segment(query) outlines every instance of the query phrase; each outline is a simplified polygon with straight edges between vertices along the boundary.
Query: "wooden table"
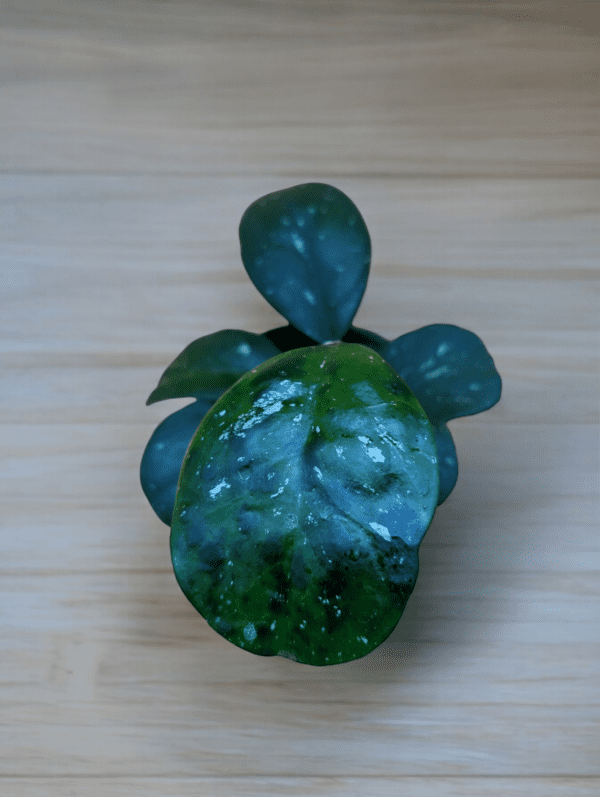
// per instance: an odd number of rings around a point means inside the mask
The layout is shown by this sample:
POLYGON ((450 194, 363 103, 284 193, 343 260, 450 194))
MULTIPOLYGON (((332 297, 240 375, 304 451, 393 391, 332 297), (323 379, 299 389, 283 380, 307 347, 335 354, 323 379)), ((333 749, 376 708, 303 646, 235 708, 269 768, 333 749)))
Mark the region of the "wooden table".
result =
POLYGON ((262 795, 405 797, 575 797, 600 794, 598 458, 599 50, 597 3, 421 2, 346 0, 147 2, 128 0, 16 0, 0 4, 0 140, 2 217, 1 410, 2 631, 0 793, 8 797, 262 795), (245 207, 264 193, 308 181, 330 182, 353 198, 368 224, 374 248, 370 282, 354 323, 390 338, 431 322, 453 323, 473 330, 484 340, 503 378, 503 400, 487 413, 450 422, 459 453, 459 485, 437 514, 421 548, 421 573, 405 614, 389 641, 361 660, 328 668, 312 668, 283 659, 254 657, 220 638, 193 609, 176 585, 170 562, 167 528, 154 516, 139 486, 139 459, 153 427, 186 400, 144 406, 162 371, 191 340, 226 327, 261 332, 282 322, 253 287, 240 262, 237 226, 245 207))

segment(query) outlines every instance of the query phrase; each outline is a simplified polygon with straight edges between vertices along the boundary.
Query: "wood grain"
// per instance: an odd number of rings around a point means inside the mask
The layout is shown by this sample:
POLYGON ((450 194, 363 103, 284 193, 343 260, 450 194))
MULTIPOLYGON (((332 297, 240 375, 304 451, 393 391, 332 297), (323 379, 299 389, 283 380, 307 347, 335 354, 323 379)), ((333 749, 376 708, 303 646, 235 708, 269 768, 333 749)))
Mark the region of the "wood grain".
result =
POLYGON ((245 795, 504 797, 590 797, 600 792, 600 565, 598 481, 599 305, 598 18, 589 2, 394 2, 390 0, 250 0, 243 2, 23 0, 0 5, 0 287, 1 586, 0 793, 15 797, 245 795), (370 281, 355 322, 389 338, 431 322, 453 323, 475 331, 485 342, 503 378, 503 400, 486 414, 450 422, 459 454, 459 485, 437 514, 421 548, 419 581, 400 624, 385 644, 363 659, 329 668, 309 668, 283 659, 254 657, 217 636, 187 602, 172 576, 166 527, 154 516, 139 487, 139 459, 153 427, 184 400, 144 406, 162 371, 191 339, 226 327, 262 332, 282 322, 256 291, 240 264, 237 225, 246 206, 263 193, 310 180, 330 182, 351 196, 367 222, 374 247, 370 281))

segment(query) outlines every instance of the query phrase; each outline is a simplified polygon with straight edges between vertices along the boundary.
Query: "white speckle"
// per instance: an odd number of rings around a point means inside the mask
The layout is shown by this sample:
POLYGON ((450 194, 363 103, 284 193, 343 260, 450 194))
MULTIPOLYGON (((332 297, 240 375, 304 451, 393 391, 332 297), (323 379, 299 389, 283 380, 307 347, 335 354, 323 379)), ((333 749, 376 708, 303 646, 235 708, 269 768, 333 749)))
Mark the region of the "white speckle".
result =
POLYGON ((274 630, 276 625, 276 621, 273 621, 271 625, 270 624, 270 629, 273 630, 274 630))
POLYGON ((343 456, 343 454, 344 452, 342 447, 335 446, 336 454, 337 452, 338 456, 343 456))
POLYGON ((357 637, 357 639, 360 639, 363 643, 367 644, 368 643, 368 639, 364 637, 357 637))
POLYGON ((380 524, 373 522, 369 524, 374 531, 385 539, 391 542, 391 536, 389 532, 388 528, 380 524))
POLYGON ((481 385, 477 383, 472 383, 469 385, 469 389, 474 392, 478 391, 481 389, 481 385))
POLYGON ((309 304, 313 306, 316 305, 316 299, 314 295, 310 290, 307 289, 303 291, 304 298, 309 302, 309 304))
POLYGON ((320 433, 320 427, 318 426, 316 426, 316 432, 319 433, 320 433))
POLYGON ((321 632, 325 632, 325 627, 321 627, 321 632))
POLYGON ((219 416, 222 416, 226 414, 226 410, 223 410, 219 412, 219 416))
POLYGON ((359 436, 358 439, 365 444, 369 443, 370 442, 368 437, 363 436, 359 436))
POLYGON ((424 374, 425 379, 430 380, 437 378, 441 376, 450 372, 450 369, 448 365, 443 365, 432 371, 430 371, 424 374))
POLYGON ((299 414, 293 418, 294 423, 295 422, 299 422, 300 421, 302 417, 302 413, 299 414))
POLYGON ((314 466, 314 470, 317 474, 318 477, 322 482, 323 478, 322 473, 320 469, 316 466, 314 466))
POLYGON ((224 487, 228 489, 232 486, 224 479, 222 481, 209 491, 211 498, 215 498, 215 496, 219 494, 224 487))
POLYGON ((268 480, 272 480, 273 479, 275 475, 274 472, 271 472, 267 474, 267 478, 268 480))
MULTIPOLYGON (((241 415, 239 419, 219 436, 219 440, 227 440, 233 434, 239 437, 245 437, 244 431, 265 420, 265 417, 277 412, 283 408, 283 404, 282 399, 290 398, 296 394, 301 387, 300 383, 293 383, 289 380, 283 380, 280 385, 280 390, 274 389, 268 390, 265 394, 255 401, 252 410, 241 415)), ((251 371, 254 373, 255 369, 251 371)))
POLYGON ((164 449, 165 445, 165 444, 161 442, 157 444, 156 447, 157 450, 161 450, 164 449))
POLYGON ((255 404, 264 410, 261 416, 256 415, 251 417, 241 425, 241 429, 247 429, 262 421, 264 416, 273 414, 279 411, 283 408, 283 403, 280 401, 276 401, 271 404, 258 400, 255 404))
POLYGON ((438 357, 441 357, 448 352, 450 347, 447 343, 443 343, 438 346, 436 353, 438 357))
POLYGON ((252 641, 256 638, 257 634, 255 627, 253 623, 249 623, 244 627, 243 632, 244 636, 247 641, 252 641))
POLYGON ((245 457, 243 456, 240 457, 239 456, 237 461, 240 462, 244 461, 245 457))
POLYGON ((251 349, 249 345, 247 343, 243 343, 238 346, 236 352, 242 355, 248 355, 251 353, 251 349))
POLYGON ((299 234, 295 232, 291 232, 290 236, 293 244, 295 248, 299 253, 304 254, 305 252, 305 242, 299 234))
POLYGON ((367 448, 367 454, 373 461, 378 462, 382 462, 386 460, 382 453, 380 449, 376 447, 367 448))
POLYGON ((281 486, 277 491, 277 492, 269 496, 272 498, 274 498, 276 497, 282 493, 284 489, 284 486, 281 486))

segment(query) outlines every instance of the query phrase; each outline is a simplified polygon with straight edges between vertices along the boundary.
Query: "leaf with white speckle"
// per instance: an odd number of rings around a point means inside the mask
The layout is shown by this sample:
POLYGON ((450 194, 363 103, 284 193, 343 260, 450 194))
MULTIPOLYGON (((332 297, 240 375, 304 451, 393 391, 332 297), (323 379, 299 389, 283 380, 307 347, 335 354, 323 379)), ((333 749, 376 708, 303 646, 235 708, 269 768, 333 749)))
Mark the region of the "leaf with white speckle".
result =
POLYGON ((227 329, 198 339, 189 344, 168 367, 161 377, 158 385, 151 393, 146 403, 150 404, 171 398, 192 397, 215 400, 224 391, 248 371, 279 353, 279 349, 262 335, 243 331, 227 329))
POLYGON ((418 547, 435 511, 438 492, 438 466, 433 429, 411 391, 380 356, 362 345, 336 343, 293 351, 271 359, 241 379, 214 404, 195 434, 184 460, 172 523, 171 547, 175 576, 187 597, 214 629, 235 644, 258 655, 282 655, 316 665, 352 660, 372 651, 393 631, 415 584, 418 567, 418 547))
POLYGON ((496 369, 492 358, 480 338, 472 332, 453 325, 443 324, 432 324, 403 335, 390 342, 382 349, 381 354, 407 383, 418 399, 433 425, 438 449, 440 476, 440 488, 438 504, 442 503, 452 491, 457 480, 458 468, 455 446, 450 432, 446 425, 448 420, 485 411, 498 402, 501 394, 501 379, 496 369))
POLYGON ((251 204, 242 217, 239 230, 242 260, 250 278, 267 301, 299 331, 317 342, 341 339, 348 331, 364 293, 370 267, 371 247, 367 228, 357 208, 345 194, 331 186, 319 183, 307 183, 266 195, 251 204))

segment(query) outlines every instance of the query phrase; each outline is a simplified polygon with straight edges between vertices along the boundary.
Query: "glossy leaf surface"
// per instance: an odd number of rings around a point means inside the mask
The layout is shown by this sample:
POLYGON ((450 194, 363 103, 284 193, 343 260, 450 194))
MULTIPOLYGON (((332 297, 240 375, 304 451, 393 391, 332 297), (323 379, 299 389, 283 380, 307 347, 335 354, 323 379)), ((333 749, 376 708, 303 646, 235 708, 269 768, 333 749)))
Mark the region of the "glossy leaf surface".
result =
POLYGON ((369 234, 363 219, 353 202, 338 189, 319 183, 308 183, 266 195, 249 206, 242 218, 239 230, 242 260, 250 278, 266 300, 298 330, 318 342, 340 340, 349 328, 363 296, 369 272, 371 251, 369 234))
POLYGON ((413 391, 432 422, 446 422, 450 419, 478 413, 488 409, 498 402, 501 392, 501 380, 492 359, 480 338, 472 332, 453 325, 433 324, 401 336, 387 345, 381 353, 413 391))
POLYGON ((336 343, 283 353, 243 377, 214 404, 196 432, 185 457, 172 521, 171 550, 176 578, 187 597, 213 628, 234 644, 260 655, 281 655, 316 666, 337 663, 362 657, 384 641, 398 622, 416 580, 418 568, 418 546, 433 517, 438 495, 438 471, 433 431, 427 417, 408 387, 379 355, 362 345, 336 343))
POLYGON ((145 449, 140 466, 140 479, 143 490, 154 511, 165 524, 171 525, 172 516, 179 475, 186 450, 198 426, 211 405, 209 401, 198 400, 172 414, 162 421, 153 433, 145 449))
POLYGON ((243 375, 252 368, 279 353, 279 349, 262 335, 243 331, 227 329, 198 339, 189 344, 164 372, 157 387, 151 394, 146 403, 150 404, 167 399, 189 397, 207 398, 213 401, 243 375))

